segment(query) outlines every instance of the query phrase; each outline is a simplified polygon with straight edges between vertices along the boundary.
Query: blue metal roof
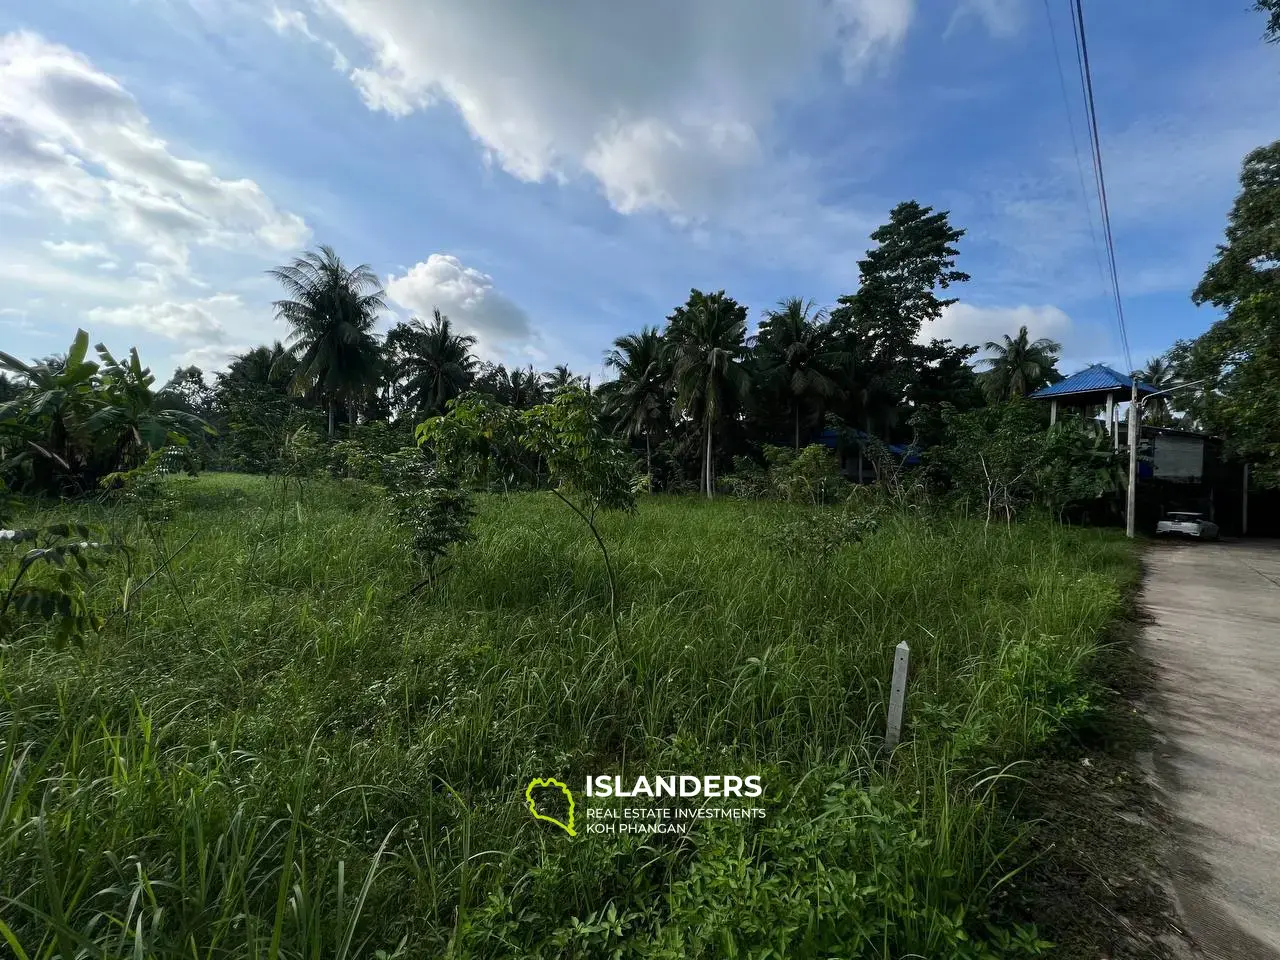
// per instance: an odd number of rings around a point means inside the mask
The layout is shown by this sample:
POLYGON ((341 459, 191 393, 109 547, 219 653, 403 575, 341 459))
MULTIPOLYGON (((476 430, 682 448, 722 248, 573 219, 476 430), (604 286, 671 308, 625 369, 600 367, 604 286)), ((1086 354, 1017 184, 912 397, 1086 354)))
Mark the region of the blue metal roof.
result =
MULTIPOLYGON (((1035 398, 1048 398, 1079 394, 1112 391, 1130 393, 1133 387, 1133 379, 1103 364, 1094 364, 1056 383, 1043 387, 1028 396, 1035 398)), ((1140 394, 1156 392, 1155 388, 1139 382, 1138 390, 1140 394)))

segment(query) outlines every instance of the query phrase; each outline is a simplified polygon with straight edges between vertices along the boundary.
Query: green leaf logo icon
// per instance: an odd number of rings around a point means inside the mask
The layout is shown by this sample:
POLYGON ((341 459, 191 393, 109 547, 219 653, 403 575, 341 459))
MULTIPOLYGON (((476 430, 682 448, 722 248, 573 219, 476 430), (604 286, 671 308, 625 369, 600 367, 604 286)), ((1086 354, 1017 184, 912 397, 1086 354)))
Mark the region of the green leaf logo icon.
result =
POLYGON ((526 789, 525 796, 529 811, 534 818, 554 824, 562 828, 572 837, 577 837, 574 828, 574 817, 575 803, 572 792, 564 783, 552 778, 536 778, 531 781, 526 789), (537 803, 533 796, 533 791, 537 788, 558 788, 568 800, 568 810, 567 823, 539 812, 537 808, 537 803))

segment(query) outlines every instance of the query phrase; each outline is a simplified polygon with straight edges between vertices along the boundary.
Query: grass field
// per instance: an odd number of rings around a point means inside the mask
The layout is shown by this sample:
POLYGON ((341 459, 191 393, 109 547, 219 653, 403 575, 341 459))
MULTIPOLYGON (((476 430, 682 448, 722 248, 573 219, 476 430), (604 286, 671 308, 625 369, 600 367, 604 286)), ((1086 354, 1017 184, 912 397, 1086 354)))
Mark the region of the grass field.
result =
MULTIPOLYGON (((698 957, 981 957, 1037 954, 1036 936, 1009 917, 986 923, 992 890, 1017 881, 1019 827, 996 791, 1055 730, 1092 709, 1082 671, 1137 573, 1135 552, 1112 533, 1028 523, 1006 528, 956 518, 887 517, 877 532, 823 563, 790 557, 768 546, 785 506, 657 497, 600 524, 618 567, 620 629, 611 626, 605 568, 585 526, 547 493, 482 499, 475 533, 437 589, 404 597, 418 577, 377 499, 359 485, 310 484, 299 501, 262 478, 209 475, 175 484, 182 506, 163 531, 168 550, 191 543, 82 649, 54 650, 34 637, 6 638, 0 657, 0 918, 14 951, 26 956, 251 957, 698 957), (588 774, 759 774, 766 787, 763 821, 700 821, 687 836, 568 835, 529 816, 523 800, 529 778, 554 776, 578 786, 588 774), (890 764, 879 755, 894 645, 905 638, 913 647, 907 737, 890 764)), ((107 610, 154 572, 158 551, 120 507, 76 514, 115 528, 138 545, 129 563, 117 562, 99 593, 107 610)))

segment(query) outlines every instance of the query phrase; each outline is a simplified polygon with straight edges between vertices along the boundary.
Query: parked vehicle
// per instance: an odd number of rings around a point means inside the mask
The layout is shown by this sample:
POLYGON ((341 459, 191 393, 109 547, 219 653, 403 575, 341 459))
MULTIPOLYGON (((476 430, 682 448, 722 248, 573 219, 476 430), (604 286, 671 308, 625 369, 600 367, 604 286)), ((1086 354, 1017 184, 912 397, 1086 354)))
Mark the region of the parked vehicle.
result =
POLYGON ((1195 512, 1170 512, 1166 517, 1158 522, 1156 529, 1157 535, 1187 536, 1203 540, 1216 540, 1219 536, 1219 529, 1218 525, 1204 518, 1203 514, 1195 512))

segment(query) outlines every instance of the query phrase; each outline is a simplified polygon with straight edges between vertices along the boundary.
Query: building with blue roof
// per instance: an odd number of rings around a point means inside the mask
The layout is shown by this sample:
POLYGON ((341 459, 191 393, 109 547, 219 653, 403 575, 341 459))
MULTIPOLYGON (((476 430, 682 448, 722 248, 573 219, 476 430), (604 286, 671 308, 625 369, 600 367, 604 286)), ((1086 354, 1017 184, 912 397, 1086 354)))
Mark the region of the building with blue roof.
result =
MULTIPOLYGON (((1133 394, 1134 383, 1133 378, 1099 362, 1057 382, 1041 388, 1028 396, 1032 399, 1044 399, 1050 401, 1050 422, 1056 423, 1060 404, 1083 408, 1087 417, 1093 409, 1105 408, 1104 422, 1115 446, 1119 447, 1118 403, 1130 400, 1133 394)), ((1140 396, 1157 392, 1156 388, 1139 382, 1137 388, 1140 396)))

